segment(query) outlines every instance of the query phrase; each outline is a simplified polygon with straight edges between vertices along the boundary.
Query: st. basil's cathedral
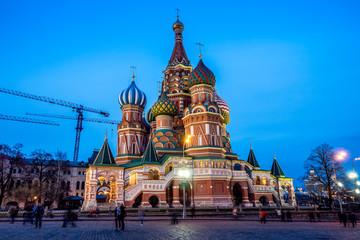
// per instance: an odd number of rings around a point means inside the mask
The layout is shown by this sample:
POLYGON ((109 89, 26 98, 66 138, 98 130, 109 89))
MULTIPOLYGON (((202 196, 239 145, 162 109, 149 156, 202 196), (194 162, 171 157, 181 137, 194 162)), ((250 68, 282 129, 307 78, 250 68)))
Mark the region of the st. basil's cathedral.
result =
POLYGON ((198 207, 231 207, 240 205, 244 207, 271 206, 295 206, 295 198, 292 178, 286 178, 274 154, 271 170, 265 170, 260 167, 251 146, 247 160, 240 159, 232 150, 230 136, 226 128, 230 121, 230 108, 215 90, 216 79, 214 74, 205 64, 201 57, 194 70, 184 50, 182 33, 185 26, 178 19, 173 25, 175 36, 175 45, 164 74, 161 93, 158 99, 145 114, 146 96, 137 85, 133 74, 131 84, 119 94, 119 100, 123 119, 116 129, 118 133, 116 158, 112 153, 106 138, 93 163, 89 165, 86 174, 85 194, 83 210, 114 206, 120 202, 129 207, 181 207, 184 205, 198 207))

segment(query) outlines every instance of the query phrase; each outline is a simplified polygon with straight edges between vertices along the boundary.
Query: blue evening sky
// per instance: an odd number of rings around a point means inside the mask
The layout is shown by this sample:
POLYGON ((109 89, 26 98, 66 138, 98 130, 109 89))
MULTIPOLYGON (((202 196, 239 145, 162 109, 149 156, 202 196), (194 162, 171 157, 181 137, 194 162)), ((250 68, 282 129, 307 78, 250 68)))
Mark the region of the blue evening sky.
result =
MULTIPOLYGON (((360 61, 360 5, 358 1, 215 1, 93 1, 16 1, 2 0, 0 4, 0 87, 61 99, 108 111, 111 119, 122 119, 117 96, 131 81, 130 66, 136 66, 136 84, 146 93, 148 100, 147 108, 156 101, 159 81, 170 57, 174 43, 173 23, 176 19, 175 7, 181 8, 180 19, 184 24, 184 45, 188 56, 194 68, 198 61, 198 49, 195 43, 201 41, 205 46, 203 50, 203 60, 216 76, 218 93, 231 107, 231 119, 228 129, 231 135, 233 151, 239 154, 243 160, 248 158, 250 139, 261 168, 270 170, 274 151, 281 166, 287 176, 297 178, 304 173, 303 164, 311 149, 325 142, 337 148, 345 148, 351 154, 345 165, 350 170, 354 157, 360 157, 359 103, 360 75, 359 71, 360 61)), ((54 119, 60 127, 0 120, 0 142, 12 145, 18 142, 23 143, 25 152, 29 153, 35 149, 41 148, 53 153, 58 149, 66 152, 72 160, 76 121, 70 120, 54 119)), ((74 116, 72 109, 0 93, 1 114, 24 116, 26 112, 60 114, 74 116)), ((79 155, 80 160, 87 160, 94 148, 100 148, 107 129, 113 153, 116 153, 116 126, 84 122, 79 155)), ((92 113, 85 113, 85 117, 102 118, 102 116, 92 113)), ((356 167, 360 171, 360 162, 356 167)), ((295 186, 301 186, 298 180, 295 186)))

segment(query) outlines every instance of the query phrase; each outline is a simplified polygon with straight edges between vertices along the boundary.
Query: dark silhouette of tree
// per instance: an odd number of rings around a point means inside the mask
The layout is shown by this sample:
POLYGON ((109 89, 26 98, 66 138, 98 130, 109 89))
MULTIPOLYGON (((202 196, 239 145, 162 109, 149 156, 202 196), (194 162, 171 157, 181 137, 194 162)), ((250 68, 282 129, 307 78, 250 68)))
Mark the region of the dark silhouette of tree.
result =
POLYGON ((304 179, 306 182, 306 188, 310 195, 313 199, 317 199, 326 198, 328 206, 332 207, 333 201, 333 196, 337 194, 336 190, 339 189, 335 186, 334 171, 334 167, 335 169, 337 181, 343 183, 346 181, 343 169, 341 162, 336 160, 334 151, 332 146, 325 143, 311 150, 311 154, 305 162, 304 166, 305 170, 305 174, 304 179))
POLYGON ((12 184, 14 181, 14 169, 23 167, 24 155, 22 152, 23 145, 18 143, 11 147, 5 144, 0 144, 0 205, 2 205, 4 199, 11 191, 13 187, 12 184))

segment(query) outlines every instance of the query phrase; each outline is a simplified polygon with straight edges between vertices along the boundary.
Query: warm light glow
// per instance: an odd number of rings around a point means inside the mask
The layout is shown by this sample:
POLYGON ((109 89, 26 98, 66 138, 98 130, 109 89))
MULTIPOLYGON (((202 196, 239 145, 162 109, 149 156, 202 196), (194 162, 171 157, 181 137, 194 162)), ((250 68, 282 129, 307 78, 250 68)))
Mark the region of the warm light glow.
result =
POLYGON ((339 187, 343 187, 344 186, 342 182, 339 182, 337 183, 339 187))
POLYGON ((178 171, 178 175, 184 178, 188 178, 190 175, 190 171, 187 169, 181 169, 178 171))
POLYGON ((188 134, 187 139, 190 139, 191 137, 191 135, 189 135, 188 134))
POLYGON ((345 151, 340 151, 336 154, 336 158, 339 160, 344 160, 347 155, 347 152, 345 151))
POLYGON ((37 198, 37 196, 34 196, 34 200, 38 199, 37 198))
POLYGON ((360 192, 360 190, 359 189, 355 189, 355 191, 358 195, 360 192))
POLYGON ((360 185, 360 181, 357 181, 356 183, 359 187, 360 185))
POLYGON ((355 172, 350 172, 348 176, 350 177, 348 178, 353 178, 353 179, 358 177, 357 173, 355 172))
POLYGON ((187 143, 191 142, 190 141, 190 139, 188 138, 184 141, 187 143))

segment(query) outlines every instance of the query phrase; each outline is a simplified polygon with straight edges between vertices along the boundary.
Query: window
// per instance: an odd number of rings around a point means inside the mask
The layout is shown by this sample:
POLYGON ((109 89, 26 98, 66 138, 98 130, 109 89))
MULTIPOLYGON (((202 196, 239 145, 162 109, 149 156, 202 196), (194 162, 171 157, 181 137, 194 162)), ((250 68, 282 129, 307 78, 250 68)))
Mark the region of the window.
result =
POLYGON ((66 186, 66 190, 70 190, 70 181, 68 181, 66 186))
POLYGON ((81 171, 78 171, 78 175, 81 175, 81 171))
POLYGON ((78 193, 76 193, 76 196, 78 196, 78 193))
POLYGON ((76 190, 79 190, 80 188, 80 183, 81 182, 77 181, 76 186, 76 190))
POLYGON ((17 168, 13 169, 13 173, 16 173, 17 172, 16 169, 17 168))
POLYGON ((84 190, 85 188, 85 184, 84 180, 81 184, 81 190, 84 190))
POLYGON ((135 154, 136 152, 136 146, 134 142, 132 145, 132 154, 135 154))
POLYGON ((70 175, 71 173, 71 171, 67 171, 67 174, 70 175))
POLYGON ((85 193, 81 193, 81 196, 85 195, 83 194, 85 193))
POLYGON ((200 135, 198 135, 198 145, 200 146, 204 145, 202 143, 202 136, 200 135))
POLYGON ((234 171, 240 171, 241 169, 241 167, 239 163, 236 163, 234 166, 234 171))

